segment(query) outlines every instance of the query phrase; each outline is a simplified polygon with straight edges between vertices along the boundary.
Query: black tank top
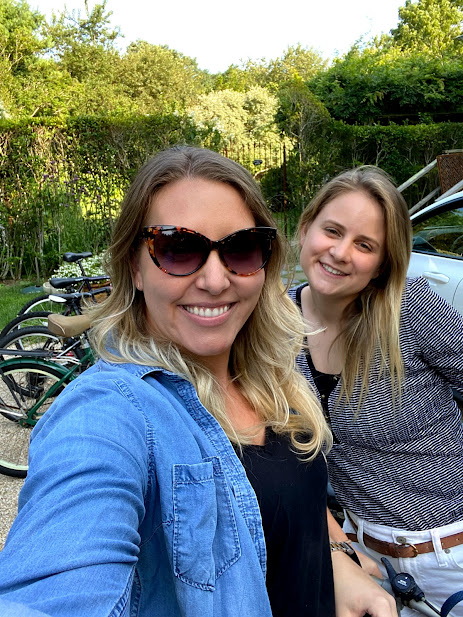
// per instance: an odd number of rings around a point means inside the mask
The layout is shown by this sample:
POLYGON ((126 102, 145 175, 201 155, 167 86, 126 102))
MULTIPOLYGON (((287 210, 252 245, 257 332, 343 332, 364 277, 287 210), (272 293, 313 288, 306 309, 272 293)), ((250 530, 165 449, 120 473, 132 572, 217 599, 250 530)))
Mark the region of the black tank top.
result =
POLYGON ((267 550, 267 588, 274 617, 334 617, 335 611, 332 568, 326 517, 327 495, 327 471, 324 457, 320 453, 312 463, 303 462, 292 449, 289 438, 267 430, 265 446, 243 446, 242 461, 249 480, 255 491, 260 507, 267 550))

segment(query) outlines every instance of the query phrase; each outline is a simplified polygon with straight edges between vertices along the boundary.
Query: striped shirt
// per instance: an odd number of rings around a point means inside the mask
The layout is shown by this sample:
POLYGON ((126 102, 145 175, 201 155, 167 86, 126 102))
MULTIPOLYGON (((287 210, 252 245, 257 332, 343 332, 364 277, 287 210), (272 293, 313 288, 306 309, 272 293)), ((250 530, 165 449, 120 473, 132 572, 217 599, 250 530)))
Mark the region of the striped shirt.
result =
MULTIPOLYGON (((360 410, 356 413, 361 387, 360 378, 355 385, 350 405, 337 403, 340 387, 340 382, 329 396, 328 406, 331 424, 336 442, 328 457, 330 479, 340 504, 370 522, 411 530, 425 530, 463 520, 463 425, 460 411, 453 400, 452 386, 463 392, 463 316, 429 288, 424 278, 407 279, 402 302, 400 332, 401 349, 405 371, 401 400, 393 404, 390 379, 384 374, 379 378, 379 353, 373 369, 368 389, 360 410)), ((298 367, 316 391, 306 357, 304 351, 297 358, 298 367)), ((302 285, 288 292, 293 301, 302 285)))

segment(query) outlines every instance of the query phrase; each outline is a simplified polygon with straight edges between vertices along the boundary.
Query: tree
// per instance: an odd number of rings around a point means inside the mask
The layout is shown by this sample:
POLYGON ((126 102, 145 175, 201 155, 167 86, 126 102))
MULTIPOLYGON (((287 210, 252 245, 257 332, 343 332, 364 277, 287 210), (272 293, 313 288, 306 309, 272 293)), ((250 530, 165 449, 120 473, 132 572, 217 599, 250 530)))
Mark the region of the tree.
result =
POLYGON ((450 53, 461 53, 461 42, 455 38, 462 33, 463 12, 461 8, 461 3, 454 0, 406 0, 405 5, 399 8, 399 22, 397 27, 391 31, 393 45, 403 50, 418 51, 427 55, 441 57, 450 53))
POLYGON ((29 68, 28 74, 17 77, 14 84, 16 116, 25 118, 66 117, 76 106, 78 101, 83 95, 83 86, 71 78, 68 73, 62 71, 53 60, 41 58, 29 68))
POLYGON ((42 27, 44 23, 44 17, 36 11, 32 11, 24 0, 0 0, 0 58, 7 61, 12 75, 26 72, 30 64, 36 61, 38 54, 46 49, 47 42, 42 35, 42 27))
POLYGON ((126 95, 141 113, 150 113, 178 109, 182 110, 193 103, 199 94, 204 92, 208 74, 198 68, 196 61, 165 46, 154 45, 143 41, 138 41, 129 45, 121 63, 118 79, 126 95))
POLYGON ((458 56, 446 56, 444 63, 440 57, 434 57, 415 51, 404 52, 393 46, 386 50, 377 48, 353 49, 342 59, 337 61, 325 72, 319 74, 309 82, 309 87, 325 105, 333 118, 356 124, 387 123, 391 121, 398 123, 433 121, 460 120, 463 113, 463 102, 461 98, 461 84, 463 80, 463 62, 458 56))
POLYGON ((321 71, 325 70, 328 64, 327 60, 323 59, 319 52, 310 47, 303 47, 299 44, 296 46, 289 46, 281 57, 269 63, 269 81, 278 84, 298 77, 305 81, 308 80, 321 71))
POLYGON ((302 78, 297 74, 285 82, 281 83, 278 92, 279 105, 276 119, 281 132, 288 137, 293 149, 288 158, 287 172, 288 188, 286 194, 290 204, 300 210, 307 202, 307 196, 312 194, 314 186, 320 186, 330 166, 330 158, 333 152, 332 148, 326 146, 330 141, 330 132, 332 125, 331 117, 323 103, 316 97, 302 78))
POLYGON ((275 121, 275 116, 278 106, 278 99, 266 89, 255 85, 246 92, 239 92, 231 90, 214 91, 200 96, 197 103, 190 108, 190 114, 192 119, 199 128, 209 132, 214 132, 222 148, 227 148, 239 154, 239 159, 244 165, 252 162, 255 144, 259 143, 259 146, 278 149, 284 143, 275 121))
POLYGON ((88 0, 85 0, 85 13, 82 17, 80 12, 73 11, 70 13, 66 10, 57 16, 53 14, 51 23, 47 31, 53 42, 53 51, 62 69, 67 71, 71 76, 79 81, 84 82, 90 75, 113 76, 111 69, 114 57, 118 55, 115 46, 116 39, 121 36, 119 30, 110 28, 109 24, 112 13, 106 11, 107 0, 95 5, 91 11, 88 6, 88 0))
POLYGON ((47 27, 44 16, 35 11, 31 10, 25 1, 0 0, 0 99, 2 103, 1 116, 13 118, 61 114, 67 107, 66 101, 73 100, 73 93, 69 92, 70 80, 58 68, 55 61, 49 56, 50 48, 50 39, 47 34, 47 27))
POLYGON ((214 90, 229 89, 243 92, 254 86, 269 87, 274 89, 280 84, 297 76, 305 80, 310 78, 327 67, 328 61, 323 59, 319 52, 309 47, 298 45, 288 47, 282 56, 268 61, 264 58, 256 61, 249 60, 240 66, 232 65, 223 73, 215 76, 214 90))
POLYGON ((279 106, 276 118, 281 131, 289 137, 298 151, 301 160, 306 157, 311 142, 322 134, 330 123, 330 115, 323 103, 315 96, 301 77, 296 76, 281 85, 278 92, 279 106))

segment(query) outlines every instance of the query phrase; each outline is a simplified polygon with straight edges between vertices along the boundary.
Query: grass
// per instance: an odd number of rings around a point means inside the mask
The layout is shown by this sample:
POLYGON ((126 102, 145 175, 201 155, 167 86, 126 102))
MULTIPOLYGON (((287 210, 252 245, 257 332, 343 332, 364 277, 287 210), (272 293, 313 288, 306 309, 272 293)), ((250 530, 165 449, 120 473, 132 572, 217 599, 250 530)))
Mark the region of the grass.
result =
POLYGON ((22 293, 21 290, 33 284, 29 281, 22 281, 16 284, 10 284, 0 283, 0 330, 11 320, 15 317, 22 306, 27 302, 36 296, 41 295, 43 292, 35 294, 27 293, 22 293))

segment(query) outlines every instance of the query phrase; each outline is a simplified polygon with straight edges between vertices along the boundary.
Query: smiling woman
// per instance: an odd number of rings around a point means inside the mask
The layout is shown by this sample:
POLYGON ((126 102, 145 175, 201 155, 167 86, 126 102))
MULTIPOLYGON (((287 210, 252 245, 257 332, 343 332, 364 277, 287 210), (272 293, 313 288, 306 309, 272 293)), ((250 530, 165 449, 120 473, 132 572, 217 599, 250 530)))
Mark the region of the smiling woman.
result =
MULTIPOLYGON (((327 473, 324 452, 330 448, 330 435, 316 398, 294 366, 303 338, 302 318, 280 284, 285 246, 252 176, 239 165, 209 150, 182 147, 159 153, 141 169, 125 198, 110 247, 110 269, 113 291, 108 300, 92 310, 92 338, 101 360, 64 391, 34 429, 28 478, 20 497, 20 510, 0 558, 0 598, 42 611, 51 617, 150 615, 204 617, 294 617, 334 617, 334 583, 326 514, 327 473)), ((346 584, 352 593, 339 596, 339 614, 394 616, 393 601, 344 553, 336 551, 336 585, 346 584)))
MULTIPOLYGON (((461 588, 463 556, 463 424, 451 388, 463 393, 463 317, 431 290, 423 278, 405 279, 411 250, 411 225, 405 201, 388 176, 376 167, 366 166, 344 172, 327 183, 303 212, 299 226, 300 260, 309 282, 289 291, 307 321, 318 326, 296 362, 318 393, 333 433, 334 445, 328 457, 330 479, 338 499, 347 512, 344 531, 329 528, 335 541, 358 540, 359 556, 368 555, 382 568, 381 557, 387 557, 401 572, 411 572, 429 601, 440 607, 448 596, 461 588)), ((416 612, 405 607, 400 615, 411 617, 416 612)), ((463 607, 455 608, 455 615, 463 617, 463 607)))

